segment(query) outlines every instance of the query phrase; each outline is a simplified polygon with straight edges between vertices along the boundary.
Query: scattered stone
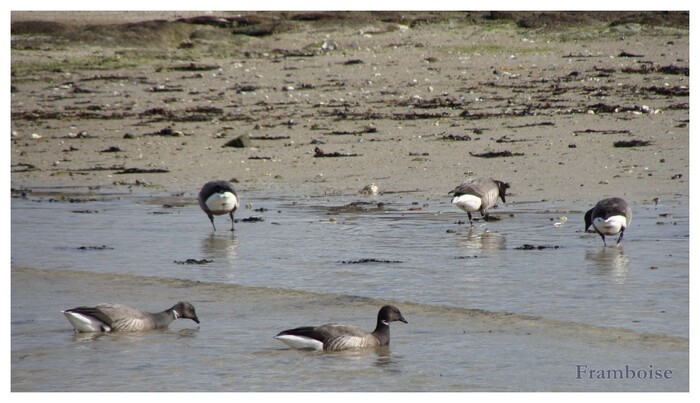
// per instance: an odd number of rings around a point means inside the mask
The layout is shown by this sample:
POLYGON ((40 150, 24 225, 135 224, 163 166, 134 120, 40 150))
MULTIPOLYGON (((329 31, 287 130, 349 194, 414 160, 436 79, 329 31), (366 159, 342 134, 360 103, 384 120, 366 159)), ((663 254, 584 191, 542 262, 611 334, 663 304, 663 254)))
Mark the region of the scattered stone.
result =
POLYGON ((225 143, 222 147, 223 147, 246 148, 251 146, 251 141, 249 135, 246 134, 240 135, 233 139, 225 143))
POLYGON ((374 183, 367 185, 360 190, 359 193, 365 195, 377 195, 379 192, 379 187, 374 183))

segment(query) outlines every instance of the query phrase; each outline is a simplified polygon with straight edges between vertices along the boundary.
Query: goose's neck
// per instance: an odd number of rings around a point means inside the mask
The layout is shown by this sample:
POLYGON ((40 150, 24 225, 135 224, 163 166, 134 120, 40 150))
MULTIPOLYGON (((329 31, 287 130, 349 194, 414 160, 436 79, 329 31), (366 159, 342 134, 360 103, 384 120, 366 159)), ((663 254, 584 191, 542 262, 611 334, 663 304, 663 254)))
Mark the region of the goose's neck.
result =
POLYGON ((390 338, 390 328, 388 323, 381 320, 377 320, 377 325, 375 329, 372 334, 380 341, 380 345, 384 346, 389 344, 390 338))
POLYGON ((178 318, 178 315, 174 309, 170 309, 166 310, 152 315, 154 322, 156 328, 165 328, 176 319, 178 318))

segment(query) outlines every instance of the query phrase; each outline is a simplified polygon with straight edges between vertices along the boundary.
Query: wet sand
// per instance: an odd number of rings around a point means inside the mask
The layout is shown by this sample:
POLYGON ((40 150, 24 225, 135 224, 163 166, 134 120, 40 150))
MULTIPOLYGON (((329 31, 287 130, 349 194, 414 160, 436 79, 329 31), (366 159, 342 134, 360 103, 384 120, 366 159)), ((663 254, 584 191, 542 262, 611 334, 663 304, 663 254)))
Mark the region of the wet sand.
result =
POLYGON ((689 51, 687 26, 645 18, 601 17, 581 21, 539 13, 532 17, 453 13, 323 14, 258 14, 216 13, 193 19, 192 13, 156 15, 167 20, 146 22, 147 14, 93 14, 68 14, 13 13, 12 68, 12 187, 16 189, 68 186, 155 188, 191 192, 210 179, 236 180, 240 189, 299 194, 353 194, 372 182, 383 192, 414 192, 423 197, 442 197, 468 176, 488 176, 511 183, 512 200, 581 200, 583 209, 604 196, 619 195, 638 203, 688 194, 689 51), (250 147, 234 148, 223 145, 240 135, 251 136, 250 147), (335 158, 316 158, 315 147, 328 154, 352 154, 335 158), (52 17, 43 23, 25 21, 52 17), (122 22, 123 17, 141 22, 122 22))

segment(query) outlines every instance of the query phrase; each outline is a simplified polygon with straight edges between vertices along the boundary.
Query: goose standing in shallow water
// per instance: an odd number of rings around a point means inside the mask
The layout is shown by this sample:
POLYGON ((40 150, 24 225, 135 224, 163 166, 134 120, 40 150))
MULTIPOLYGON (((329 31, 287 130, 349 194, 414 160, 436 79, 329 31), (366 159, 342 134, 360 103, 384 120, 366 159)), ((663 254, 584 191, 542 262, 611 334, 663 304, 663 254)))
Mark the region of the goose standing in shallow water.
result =
POLYGON ((214 215, 220 215, 229 214, 231 219, 231 231, 234 231, 234 220, 233 215, 239 206, 240 201, 231 183, 227 181, 212 181, 205 184, 200 191, 198 197, 198 201, 201 208, 209 217, 215 232, 214 215))
POLYGON ((317 326, 300 327, 283 331, 274 337, 293 348, 300 349, 310 349, 330 351, 337 351, 355 348, 376 347, 388 345, 390 340, 390 332, 389 323, 395 321, 407 322, 397 308, 387 304, 381 308, 378 314, 376 327, 374 331, 370 333, 357 327, 344 325, 329 324, 317 326))
POLYGON ((627 202, 621 198, 614 197, 601 200, 591 209, 585 213, 585 227, 584 231, 587 231, 592 225, 595 230, 602 238, 605 246, 607 246, 605 236, 610 235, 620 234, 616 244, 618 244, 622 241, 625 229, 630 225, 632 217, 632 212, 627 202))
POLYGON ((127 306, 119 304, 101 304, 91 307, 78 307, 62 311, 73 326, 76 332, 109 332, 113 331, 124 332, 140 331, 166 328, 173 321, 178 318, 191 319, 199 324, 199 320, 192 305, 187 302, 180 302, 170 308, 158 313, 149 313, 127 306))
POLYGON ((470 224, 473 225, 471 212, 479 211, 484 219, 488 218, 488 214, 486 210, 496 205, 497 201, 499 197, 505 203, 506 190, 511 187, 509 184, 498 180, 494 180, 487 178, 473 178, 465 181, 447 194, 454 194, 451 202, 461 209, 467 212, 470 224))

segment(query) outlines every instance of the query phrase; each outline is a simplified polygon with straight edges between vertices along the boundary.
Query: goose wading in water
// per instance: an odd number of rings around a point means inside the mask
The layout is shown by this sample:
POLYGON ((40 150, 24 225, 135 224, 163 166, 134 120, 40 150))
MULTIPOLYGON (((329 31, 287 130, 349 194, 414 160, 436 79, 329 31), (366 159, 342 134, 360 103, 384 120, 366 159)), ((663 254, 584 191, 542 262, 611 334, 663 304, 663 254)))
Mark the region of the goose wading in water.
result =
POLYGON ((199 205, 209 218, 215 231, 216 229, 214 222, 214 215, 222 215, 229 214, 231 221, 231 231, 234 231, 234 220, 233 216, 240 203, 238 196, 231 183, 227 181, 212 181, 205 184, 201 189, 198 196, 199 205))
POLYGON ((88 307, 84 306, 66 310, 62 312, 73 326, 76 332, 128 332, 141 331, 165 328, 176 319, 190 319, 199 324, 200 322, 192 305, 187 302, 179 302, 170 308, 158 313, 148 313, 126 305, 106 303, 88 307))
POLYGON ((592 226, 596 232, 603 238, 604 246, 607 246, 605 238, 606 235, 610 236, 620 234, 616 244, 619 244, 623 238, 624 232, 631 222, 632 216, 632 211, 628 204, 624 199, 617 197, 601 199, 594 207, 586 212, 584 217, 585 225, 585 232, 592 226))
POLYGON ((356 348, 371 348, 389 345, 390 339, 390 323, 396 321, 408 323, 397 308, 391 305, 386 305, 379 310, 375 330, 371 333, 354 326, 331 324, 312 326, 300 327, 283 331, 273 337, 296 349, 308 349, 330 351, 337 351, 356 348))
POLYGON ((511 187, 509 184, 502 181, 485 178, 473 178, 465 181, 447 194, 454 194, 451 203, 456 205, 468 214, 470 224, 473 225, 471 213, 479 211, 484 219, 488 219, 488 215, 487 210, 495 206, 499 198, 505 203, 506 190, 511 187))

